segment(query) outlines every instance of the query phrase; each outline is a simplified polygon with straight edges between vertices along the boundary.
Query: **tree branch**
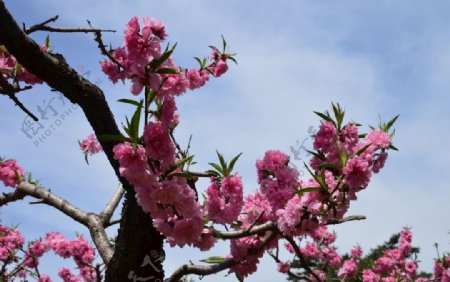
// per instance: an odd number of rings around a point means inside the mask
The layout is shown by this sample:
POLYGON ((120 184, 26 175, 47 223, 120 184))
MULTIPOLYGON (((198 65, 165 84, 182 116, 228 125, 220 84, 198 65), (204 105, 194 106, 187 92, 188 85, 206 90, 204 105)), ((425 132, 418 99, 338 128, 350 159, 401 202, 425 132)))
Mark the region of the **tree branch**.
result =
POLYGON ((361 215, 355 215, 353 216, 348 216, 344 218, 340 219, 330 219, 327 221, 327 225, 332 225, 341 224, 350 221, 361 220, 365 220, 366 218, 365 216, 361 215))
POLYGON ((35 121, 38 121, 38 118, 21 103, 15 95, 17 93, 21 91, 27 90, 31 88, 31 86, 27 86, 27 87, 21 89, 10 84, 8 82, 3 76, 4 75, 0 75, 0 93, 1 93, 8 96, 9 98, 13 100, 16 105, 17 106, 28 115, 35 121))
POLYGON ((211 275, 230 268, 237 264, 238 262, 232 259, 227 259, 220 263, 215 264, 208 266, 186 264, 177 269, 169 278, 164 280, 164 282, 177 282, 184 276, 189 274, 193 274, 201 276, 211 275))
POLYGON ((110 223, 111 218, 125 192, 122 185, 120 184, 112 198, 100 215, 100 218, 102 222, 103 226, 105 226, 110 223))
POLYGON ((53 17, 46 20, 45 21, 38 24, 34 25, 28 29, 26 29, 24 23, 23 25, 23 29, 26 34, 29 34, 39 29, 38 28, 38 27, 47 25, 48 23, 52 22, 56 22, 58 20, 59 16, 57 15, 53 17))
MULTIPOLYGON (((80 75, 72 68, 67 63, 62 55, 47 53, 41 50, 39 45, 27 36, 18 25, 6 8, 4 2, 0 0, 0 40, 6 48, 18 61, 23 66, 29 71, 44 81, 51 87, 60 92, 73 103, 80 105, 94 131, 97 136, 104 135, 121 135, 112 113, 101 89, 80 75)), ((108 159, 122 183, 126 183, 125 179, 121 177, 118 170, 119 166, 118 162, 114 159, 112 150, 117 141, 100 142, 108 159)), ((132 188, 128 185, 124 185, 126 191, 132 188)))
POLYGON ((266 232, 271 230, 273 231, 277 230, 277 226, 276 222, 270 221, 266 222, 266 223, 252 227, 248 229, 235 231, 223 231, 213 230, 214 234, 219 238, 224 239, 235 239, 245 237, 252 235, 258 235, 266 232))
POLYGON ((0 197, 0 207, 14 201, 21 200, 27 195, 23 193, 23 192, 17 189, 13 191, 15 192, 5 193, 2 194, 4 195, 0 197))
POLYGON ((107 235, 103 226, 103 222, 100 216, 93 213, 87 213, 76 207, 66 200, 53 193, 49 190, 38 186, 38 185, 26 182, 23 182, 18 185, 15 192, 11 193, 10 199, 17 197, 31 196, 40 200, 44 203, 57 209, 76 221, 87 227, 102 259, 107 264, 111 258, 114 252, 111 246, 107 235))
POLYGON ((49 190, 27 182, 21 182, 16 189, 21 193, 31 196, 38 199, 42 200, 42 202, 55 208, 59 210, 76 221, 86 226, 87 226, 88 222, 88 213, 87 213, 76 207, 66 200, 60 197, 53 193, 49 190))
POLYGON ((292 237, 288 236, 284 236, 285 239, 290 243, 294 250, 297 256, 299 257, 301 264, 306 271, 313 275, 316 280, 320 282, 322 281, 318 275, 311 269, 304 257, 300 249, 292 237))
MULTIPOLYGON (((227 259, 220 263, 215 264, 208 266, 195 265, 191 264, 187 264, 183 265, 176 270, 168 279, 164 280, 164 282, 177 282, 184 276, 191 274, 202 276, 211 275, 232 267, 240 262, 233 259, 227 259)), ((248 255, 254 255, 258 252, 262 250, 277 236, 277 232, 272 232, 266 236, 263 241, 260 247, 256 248, 252 248, 248 250, 248 255)))
MULTIPOLYGON (((270 221, 259 225, 254 226, 250 226, 250 228, 244 230, 232 231, 220 231, 213 229, 214 234, 219 238, 224 239, 233 239, 240 238, 252 235, 256 235, 261 234, 267 231, 273 231, 277 230, 277 226, 276 222, 270 221)), ((344 223, 349 221, 362 220, 366 219, 366 217, 361 215, 355 215, 353 216, 349 216, 342 219, 329 219, 326 225, 334 225, 344 223)))
POLYGON ((51 22, 55 22, 59 17, 58 15, 56 16, 51 18, 41 23, 34 25, 26 30, 25 26, 23 29, 26 34, 30 34, 37 31, 59 32, 64 33, 75 33, 79 32, 83 33, 112 32, 117 32, 114 30, 108 30, 92 28, 67 28, 51 27, 46 25, 51 22))

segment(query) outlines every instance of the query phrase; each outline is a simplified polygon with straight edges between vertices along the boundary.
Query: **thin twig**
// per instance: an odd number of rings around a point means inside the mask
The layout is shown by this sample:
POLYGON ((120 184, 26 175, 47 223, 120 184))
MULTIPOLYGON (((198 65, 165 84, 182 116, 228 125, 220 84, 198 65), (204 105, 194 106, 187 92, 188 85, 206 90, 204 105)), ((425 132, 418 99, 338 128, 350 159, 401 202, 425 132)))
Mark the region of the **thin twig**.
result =
POLYGON ((21 103, 15 95, 18 92, 26 90, 31 89, 31 86, 28 86, 21 89, 22 88, 15 87, 7 82, 7 80, 2 76, 4 75, 0 75, 0 88, 1 86, 0 92, 5 95, 6 95, 11 99, 13 100, 16 105, 17 106, 28 115, 35 121, 38 121, 38 118, 21 103))
POLYGON ((108 204, 106 205, 105 209, 101 212, 100 217, 102 221, 104 226, 108 223, 109 223, 114 212, 123 196, 125 192, 122 185, 120 184, 115 193, 108 204))
POLYGON ((29 34, 33 32, 38 30, 39 27, 44 26, 51 22, 56 22, 58 20, 59 16, 57 15, 53 17, 46 20, 41 23, 34 25, 28 29, 25 28, 25 24, 23 24, 23 29, 26 34, 29 34))
POLYGON ((107 51, 102 39, 102 36, 101 31, 96 31, 98 32, 94 32, 95 37, 94 40, 98 43, 98 47, 103 55, 107 56, 110 60, 116 64, 119 69, 119 71, 124 68, 122 64, 117 61, 111 54, 111 53, 107 51))
POLYGON ((355 215, 353 216, 348 216, 344 218, 340 219, 330 219, 327 221, 327 225, 332 225, 341 224, 350 221, 361 220, 365 220, 366 218, 365 216, 359 215, 355 215))
MULTIPOLYGON (((30 32, 41 31, 55 32, 64 33, 88 33, 107 32, 117 32, 114 30, 103 29, 87 28, 67 28, 51 27, 44 25, 40 25, 42 26, 34 26, 32 31, 30 32)), ((30 30, 29 29, 24 32, 28 34, 29 34, 30 30)))
MULTIPOLYGON (((310 281, 311 281, 311 279, 305 275, 295 273, 290 270, 286 273, 286 274, 301 281, 303 280, 310 281)), ((282 263, 280 259, 279 260, 278 255, 276 256, 270 251, 265 252, 271 257, 273 258, 276 263, 282 263)))
POLYGON ((285 239, 290 243, 294 250, 297 256, 299 257, 302 267, 308 272, 312 275, 313 275, 316 280, 320 282, 322 281, 318 275, 311 269, 304 257, 300 249, 292 237, 288 236, 284 236, 285 239))
POLYGON ((120 219, 115 219, 117 220, 111 220, 104 224, 104 227, 107 228, 116 224, 120 223, 120 219))

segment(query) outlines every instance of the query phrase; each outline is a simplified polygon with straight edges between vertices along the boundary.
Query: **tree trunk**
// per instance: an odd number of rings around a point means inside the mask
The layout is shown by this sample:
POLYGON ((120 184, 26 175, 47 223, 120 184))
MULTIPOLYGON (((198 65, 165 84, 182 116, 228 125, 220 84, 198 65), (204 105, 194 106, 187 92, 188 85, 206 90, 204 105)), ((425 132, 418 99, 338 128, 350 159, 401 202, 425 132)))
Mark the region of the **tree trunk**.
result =
POLYGON ((138 281, 149 281, 162 282, 164 278, 164 271, 162 265, 165 256, 163 248, 163 236, 152 226, 152 220, 149 215, 143 212, 141 207, 137 204, 134 193, 127 192, 125 201, 122 212, 120 227, 115 246, 115 253, 108 266, 106 273, 106 281, 111 282, 138 281))

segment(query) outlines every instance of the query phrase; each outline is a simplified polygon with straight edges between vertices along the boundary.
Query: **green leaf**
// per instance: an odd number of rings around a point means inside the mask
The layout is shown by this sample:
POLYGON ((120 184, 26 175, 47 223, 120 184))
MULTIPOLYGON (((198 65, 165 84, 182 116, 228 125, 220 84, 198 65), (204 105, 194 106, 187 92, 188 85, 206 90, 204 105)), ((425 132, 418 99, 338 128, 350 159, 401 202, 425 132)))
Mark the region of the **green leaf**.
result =
POLYGON ((186 163, 191 161, 194 157, 194 155, 187 157, 179 161, 171 167, 173 168, 171 169, 176 169, 183 166, 186 163))
POLYGON ((227 170, 227 165, 224 158, 222 154, 220 154, 216 149, 216 152, 218 156, 220 163, 223 169, 224 174, 227 170))
POLYGON ((88 165, 89 165, 88 156, 88 152, 85 152, 84 156, 85 154, 85 160, 88 165))
POLYGON ((161 74, 178 74, 180 73, 176 70, 172 68, 161 68, 157 70, 156 73, 161 74))
POLYGON ((337 170, 338 168, 335 164, 329 163, 323 163, 317 166, 319 167, 317 168, 322 169, 328 169, 337 170))
POLYGON ((357 156, 361 155, 366 149, 370 147, 371 144, 368 144, 366 145, 357 151, 355 154, 357 156))
POLYGON ((399 151, 399 149, 393 145, 390 145, 389 149, 396 150, 394 151, 399 151))
POLYGON ((14 172, 17 183, 21 184, 20 183, 22 182, 22 178, 21 177, 15 169, 14 172))
POLYGON ((313 151, 307 150, 305 151, 313 155, 323 161, 326 159, 325 155, 321 152, 317 152, 317 153, 313 151))
POLYGON ((241 152, 240 154, 239 154, 231 160, 231 161, 228 168, 229 172, 231 173, 234 167, 236 162, 242 154, 241 152))
POLYGON ((389 130, 396 121, 398 119, 399 115, 396 116, 386 124, 385 129, 386 127, 386 132, 389 131, 389 130))
POLYGON ((223 35, 221 35, 223 43, 223 54, 225 54, 226 49, 227 45, 226 41, 223 35))
POLYGON ((305 162, 304 165, 305 167, 311 175, 316 181, 317 182, 322 186, 321 181, 321 179, 315 174, 314 174, 306 164, 305 162))
POLYGON ((239 276, 238 274, 235 274, 236 277, 239 282, 244 282, 244 278, 239 276))
POLYGON ((199 63, 200 68, 203 68, 202 60, 200 58, 196 57, 193 58, 199 63))
POLYGON ((330 121, 334 123, 334 121, 328 116, 322 113, 314 111, 314 113, 320 117, 324 120, 326 121, 330 121))
POLYGON ((211 264, 215 264, 224 262, 226 260, 225 257, 219 256, 214 256, 210 257, 199 261, 211 264))
POLYGON ((236 64, 238 64, 237 60, 233 57, 226 57, 235 63, 236 64))
POLYGON ((136 110, 131 120, 130 127, 130 131, 132 139, 136 141, 139 140, 139 126, 141 113, 143 101, 142 100, 139 102, 139 106, 137 106, 136 110))
POLYGON ((109 142, 113 141, 126 142, 132 142, 132 140, 123 136, 124 135, 114 135, 104 134, 106 135, 101 135, 97 136, 97 139, 101 142, 109 142))
POLYGON ((321 188, 319 187, 306 187, 308 188, 303 188, 299 190, 298 189, 296 193, 301 197, 304 193, 311 192, 320 192, 321 190, 321 188))
POLYGON ((214 167, 217 171, 218 172, 223 175, 224 173, 224 172, 221 166, 218 165, 214 163, 209 163, 209 165, 213 166, 213 169, 214 167))
POLYGON ((154 60, 150 63, 150 67, 154 70, 158 69, 171 55, 175 49, 177 44, 175 42, 175 44, 169 51, 167 47, 166 50, 161 56, 161 57, 156 60, 154 60))
POLYGON ((217 177, 221 176, 220 175, 220 173, 214 170, 207 170, 206 173, 211 174, 217 177))
POLYGON ((141 104, 137 101, 129 99, 120 99, 116 101, 129 104, 139 107, 140 105, 141 104))
POLYGON ((45 41, 45 47, 48 49, 50 49, 50 37, 51 36, 47 35, 45 41))

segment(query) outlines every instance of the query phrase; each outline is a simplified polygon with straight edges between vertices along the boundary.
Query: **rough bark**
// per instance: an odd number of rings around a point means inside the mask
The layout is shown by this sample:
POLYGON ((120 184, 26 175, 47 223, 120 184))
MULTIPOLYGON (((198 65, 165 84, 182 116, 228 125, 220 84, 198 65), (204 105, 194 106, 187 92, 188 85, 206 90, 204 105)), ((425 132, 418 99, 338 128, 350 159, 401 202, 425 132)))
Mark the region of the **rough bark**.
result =
MULTIPOLYGON (((59 91, 68 99, 81 107, 87 119, 97 136, 108 134, 120 135, 120 132, 101 89, 81 76, 67 64, 63 56, 59 54, 49 54, 41 51, 39 45, 26 35, 18 25, 5 6, 4 2, 0 0, 0 41, 15 58, 28 70, 43 80, 51 87, 59 91)), ((106 281, 133 281, 132 272, 144 278, 152 276, 156 279, 147 281, 162 281, 164 274, 160 260, 163 253, 162 245, 163 239, 159 233, 153 227, 151 219, 137 204, 132 187, 118 173, 119 164, 113 157, 112 149, 117 142, 101 142, 106 155, 117 176, 123 184, 124 188, 127 192, 114 254, 107 268, 106 281), (148 256, 152 265, 148 264, 148 256)))

